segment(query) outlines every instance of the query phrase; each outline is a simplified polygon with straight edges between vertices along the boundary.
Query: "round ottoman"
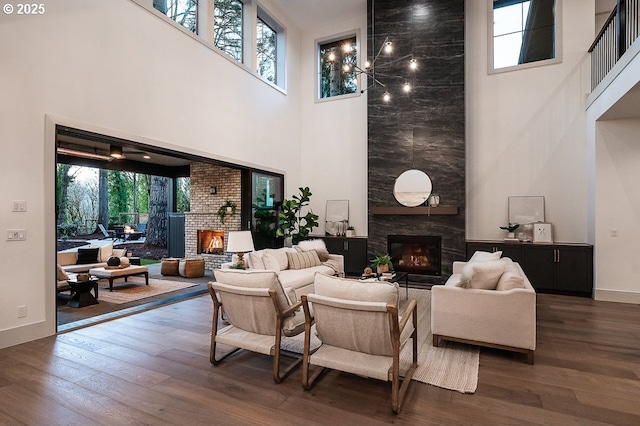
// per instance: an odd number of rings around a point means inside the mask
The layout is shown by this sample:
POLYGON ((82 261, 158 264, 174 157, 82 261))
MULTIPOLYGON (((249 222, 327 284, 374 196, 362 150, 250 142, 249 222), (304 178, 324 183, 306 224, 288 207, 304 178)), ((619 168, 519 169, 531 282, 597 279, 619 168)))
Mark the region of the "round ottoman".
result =
POLYGON ((161 275, 166 276, 175 276, 179 275, 179 265, 180 259, 176 258, 163 258, 161 261, 161 275))
POLYGON ((183 277, 190 278, 200 277, 204 276, 205 264, 204 259, 196 258, 191 259, 181 259, 179 262, 179 268, 178 266, 179 275, 183 277))

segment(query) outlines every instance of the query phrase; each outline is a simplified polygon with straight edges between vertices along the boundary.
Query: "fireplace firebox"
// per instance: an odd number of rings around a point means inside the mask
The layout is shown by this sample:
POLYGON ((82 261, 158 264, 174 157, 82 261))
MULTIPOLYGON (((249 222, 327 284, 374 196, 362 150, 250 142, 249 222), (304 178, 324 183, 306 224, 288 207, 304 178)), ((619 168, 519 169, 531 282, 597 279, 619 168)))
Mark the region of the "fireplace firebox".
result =
POLYGON ((217 254, 221 255, 224 254, 224 230, 197 230, 197 253, 199 254, 203 253, 208 254, 217 254))
POLYGON ((441 236, 417 236, 395 235, 387 235, 387 244, 388 252, 392 259, 394 270, 413 274, 439 276, 441 275, 441 236))

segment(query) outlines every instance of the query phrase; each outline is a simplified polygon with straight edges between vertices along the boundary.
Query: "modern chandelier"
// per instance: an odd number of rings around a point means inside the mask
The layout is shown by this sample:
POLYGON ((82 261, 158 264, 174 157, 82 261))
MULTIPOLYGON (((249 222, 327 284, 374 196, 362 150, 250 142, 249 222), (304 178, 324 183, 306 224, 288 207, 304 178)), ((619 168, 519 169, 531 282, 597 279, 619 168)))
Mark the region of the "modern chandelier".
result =
MULTIPOLYGON (((409 93, 412 88, 411 84, 408 79, 400 76, 394 76, 389 74, 385 74, 385 68, 391 65, 408 59, 407 64, 410 72, 414 72, 419 67, 417 62, 412 53, 383 63, 379 63, 380 56, 383 52, 388 55, 393 52, 393 44, 387 36, 372 61, 367 60, 363 69, 355 65, 356 73, 363 74, 371 78, 372 83, 365 88, 361 90, 361 94, 377 85, 385 89, 383 96, 384 102, 389 102, 391 98, 387 85, 381 81, 381 79, 392 78, 404 78, 405 80, 402 85, 402 89, 405 93, 409 93)), ((375 35, 373 23, 372 24, 372 42, 375 47, 375 35)))

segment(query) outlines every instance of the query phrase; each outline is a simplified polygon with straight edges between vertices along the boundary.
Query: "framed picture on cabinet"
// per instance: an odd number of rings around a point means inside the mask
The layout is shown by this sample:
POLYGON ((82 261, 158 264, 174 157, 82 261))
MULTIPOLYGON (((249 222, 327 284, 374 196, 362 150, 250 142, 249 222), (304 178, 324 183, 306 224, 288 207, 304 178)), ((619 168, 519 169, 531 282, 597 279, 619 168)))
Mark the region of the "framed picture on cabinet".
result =
POLYGON ((552 231, 552 223, 538 222, 533 224, 533 243, 540 244, 553 244, 552 231))

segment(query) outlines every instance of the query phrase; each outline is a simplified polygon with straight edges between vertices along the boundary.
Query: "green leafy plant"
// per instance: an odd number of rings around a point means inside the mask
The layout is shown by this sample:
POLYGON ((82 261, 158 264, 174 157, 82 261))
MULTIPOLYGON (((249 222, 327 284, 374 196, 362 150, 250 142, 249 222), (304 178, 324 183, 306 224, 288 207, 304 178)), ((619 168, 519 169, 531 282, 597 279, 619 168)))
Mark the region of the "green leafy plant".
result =
POLYGON ((371 262, 371 267, 372 265, 375 269, 376 268, 380 266, 385 265, 389 267, 389 269, 393 268, 393 262, 391 262, 391 258, 392 257, 387 254, 385 254, 380 256, 376 256, 371 262))
POLYGON ((500 229, 506 230, 509 232, 513 232, 517 229, 518 229, 520 225, 516 223, 509 223, 509 225, 507 226, 501 226, 500 229))
POLYGON ((282 209, 279 213, 279 225, 276 235, 279 237, 283 237, 287 238, 291 237, 294 244, 307 238, 314 227, 318 226, 318 218, 320 217, 309 210, 303 217, 302 212, 305 207, 309 205, 311 192, 308 186, 304 188, 300 187, 300 195, 293 195, 292 199, 285 199, 282 204, 282 209))
POLYGON ((227 214, 231 216, 232 215, 236 213, 236 206, 232 201, 227 199, 225 203, 220 207, 217 214, 223 224, 225 223, 225 217, 227 214))

